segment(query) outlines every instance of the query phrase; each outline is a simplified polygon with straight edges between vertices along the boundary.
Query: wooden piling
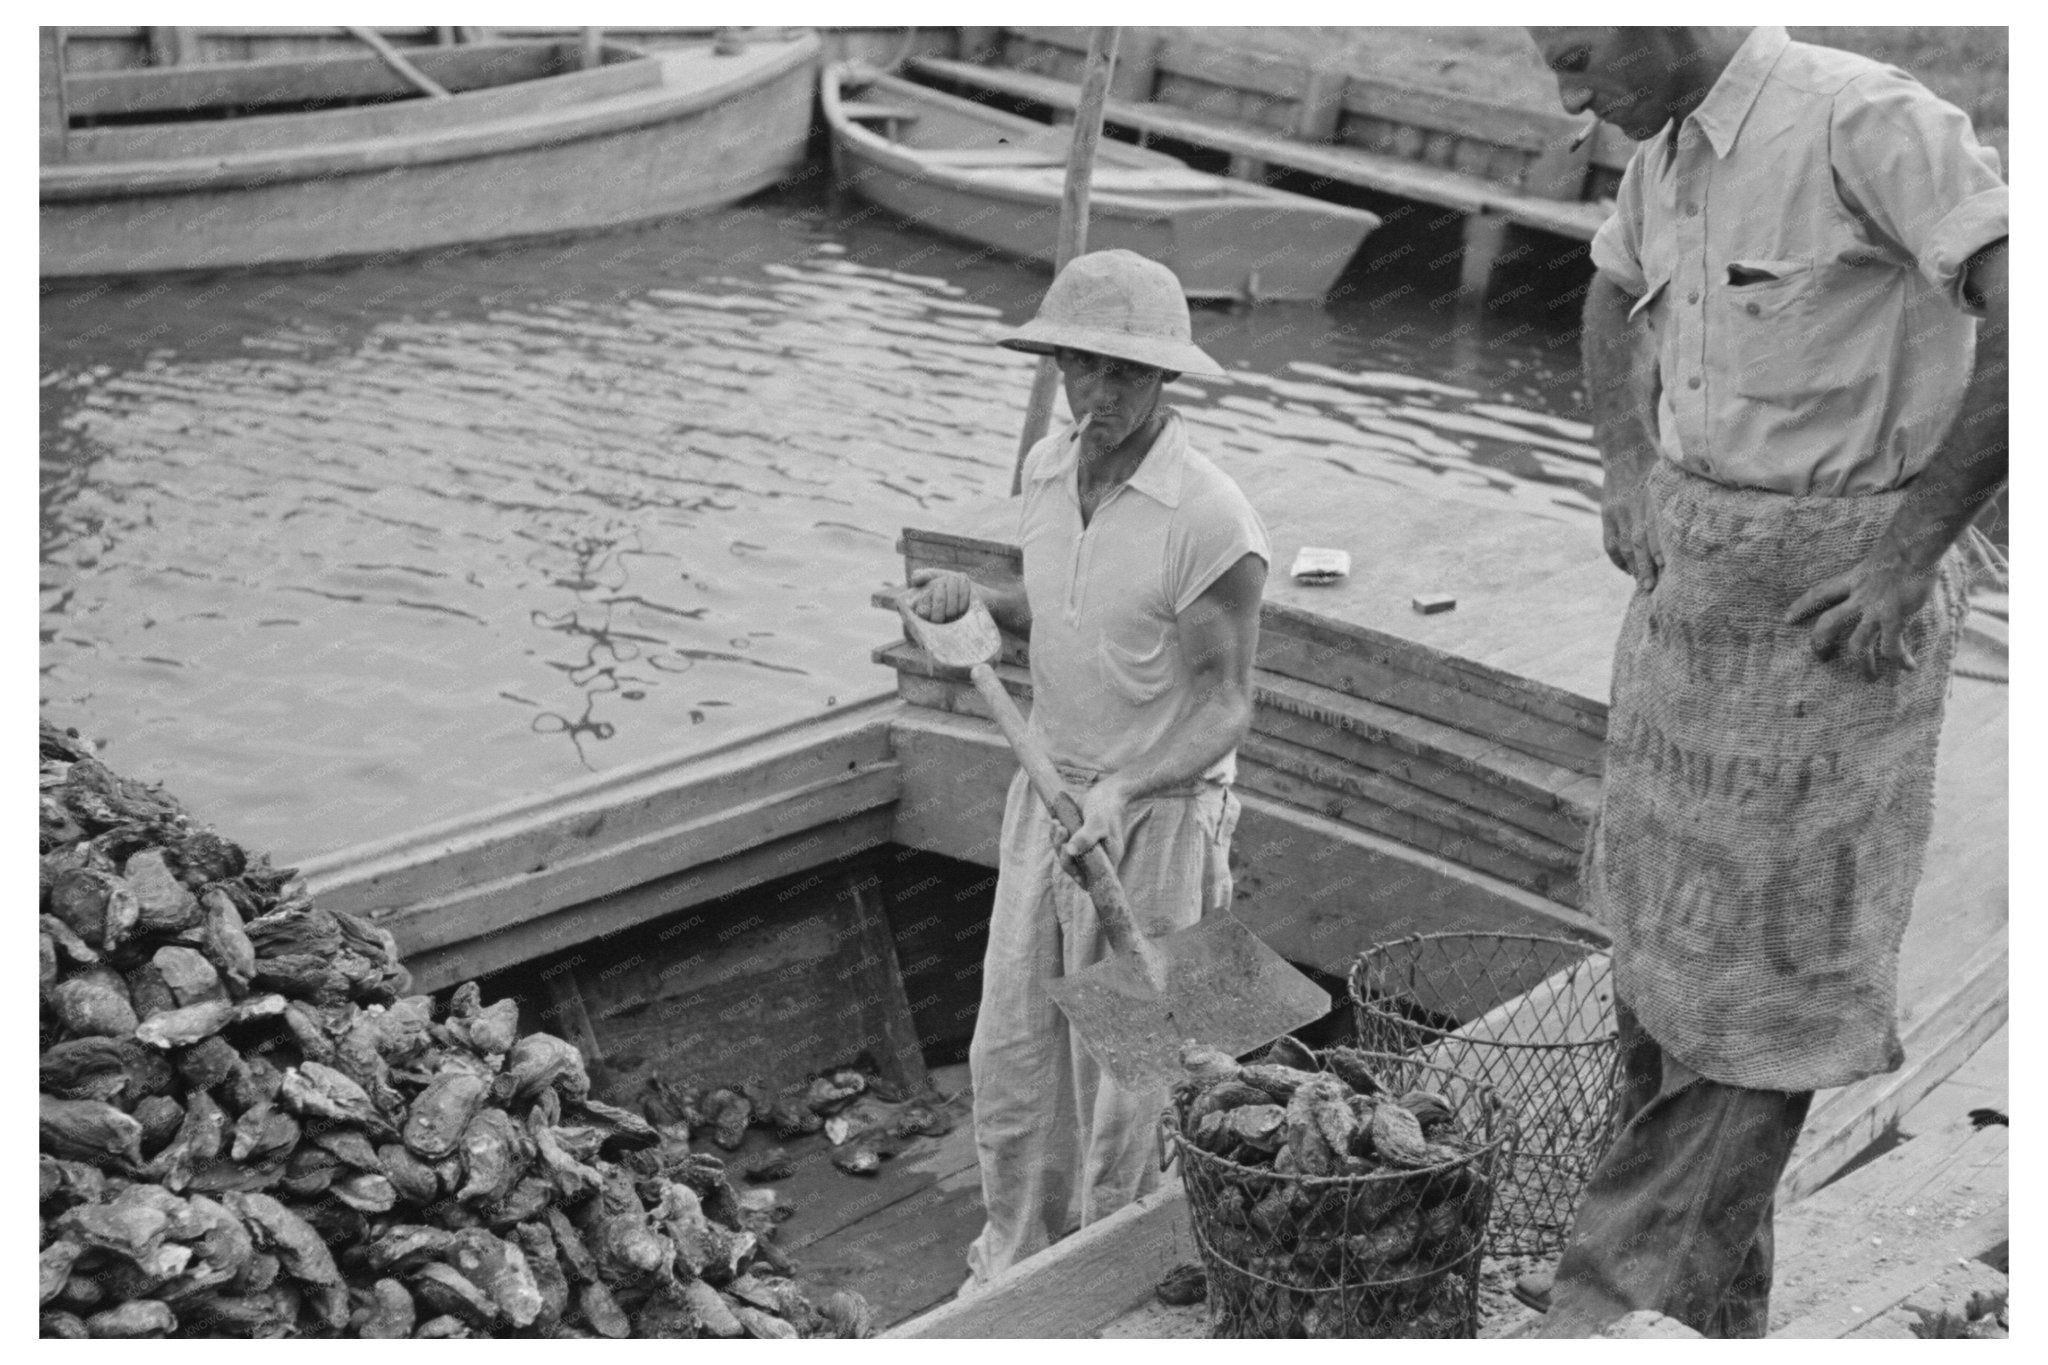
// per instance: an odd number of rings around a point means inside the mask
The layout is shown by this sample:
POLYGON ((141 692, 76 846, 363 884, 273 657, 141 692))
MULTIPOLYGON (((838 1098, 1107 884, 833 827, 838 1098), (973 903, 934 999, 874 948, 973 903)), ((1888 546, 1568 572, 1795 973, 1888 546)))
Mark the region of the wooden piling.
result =
POLYGON ((1119 59, 1111 81, 1110 92, 1115 99, 1133 102, 1146 102, 1152 100, 1158 76, 1160 55, 1164 42, 1163 36, 1153 32, 1139 31, 1129 35, 1128 42, 1120 42, 1119 59))
POLYGON ((1464 247, 1461 260, 1460 295, 1461 305, 1472 307, 1482 306, 1491 284, 1492 273, 1505 245, 1509 222, 1504 216, 1480 211, 1466 215, 1462 229, 1464 247))
POLYGON ((1335 141, 1344 109, 1343 102, 1348 76, 1344 71, 1328 67, 1313 67, 1308 69, 1296 116, 1292 136, 1310 142, 1330 142, 1335 141))
POLYGON ((64 88, 64 28, 43 26, 39 28, 39 160, 46 164, 64 161, 68 130, 68 117, 64 88))
POLYGON ((176 26, 151 26, 146 28, 150 65, 155 66, 190 65, 202 60, 196 31, 193 27, 176 26))
POLYGON ((1004 30, 999 27, 962 27, 959 31, 959 58, 964 61, 985 64, 999 60, 1003 43, 1004 30))

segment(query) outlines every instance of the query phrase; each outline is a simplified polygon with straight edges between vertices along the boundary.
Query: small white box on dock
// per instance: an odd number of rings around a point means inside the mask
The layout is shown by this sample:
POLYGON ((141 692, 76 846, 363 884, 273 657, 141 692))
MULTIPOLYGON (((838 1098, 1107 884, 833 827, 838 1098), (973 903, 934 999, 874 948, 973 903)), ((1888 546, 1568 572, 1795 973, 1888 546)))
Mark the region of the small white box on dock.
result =
POLYGON ((1347 551, 1337 549, 1302 547, 1298 552, 1290 572, 1296 582, 1311 585, 1333 583, 1347 576, 1350 568, 1350 557, 1347 551))
POLYGON ((1426 615, 1442 613, 1453 609, 1457 603, 1455 597, 1445 594, 1422 594, 1412 599, 1412 608, 1418 613, 1426 615))

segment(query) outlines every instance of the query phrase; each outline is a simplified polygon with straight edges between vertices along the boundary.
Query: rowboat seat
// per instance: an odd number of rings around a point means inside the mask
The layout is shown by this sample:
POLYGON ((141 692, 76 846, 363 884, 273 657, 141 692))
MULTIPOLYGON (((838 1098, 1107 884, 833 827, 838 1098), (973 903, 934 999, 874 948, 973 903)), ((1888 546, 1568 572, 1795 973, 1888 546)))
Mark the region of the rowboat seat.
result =
MULTIPOLYGON (((1210 174, 1190 169, 1158 168, 1126 168, 1097 166, 1091 177, 1091 189, 1107 193, 1228 195, 1241 192, 1229 181, 1210 174)), ((1021 187, 1041 187, 1054 178, 1046 167, 1063 168, 1065 158, 1052 162, 1031 164, 993 165, 978 180, 1001 180, 1021 187)))
POLYGON ((882 121, 913 122, 919 118, 919 111, 905 106, 897 106, 860 102, 843 102, 840 109, 848 119, 863 121, 882 121))
POLYGON ((1055 166, 1063 167, 1068 159, 1065 147, 1056 150, 1019 146, 1005 146, 989 148, 951 148, 917 149, 918 158, 936 164, 965 169, 1055 166))

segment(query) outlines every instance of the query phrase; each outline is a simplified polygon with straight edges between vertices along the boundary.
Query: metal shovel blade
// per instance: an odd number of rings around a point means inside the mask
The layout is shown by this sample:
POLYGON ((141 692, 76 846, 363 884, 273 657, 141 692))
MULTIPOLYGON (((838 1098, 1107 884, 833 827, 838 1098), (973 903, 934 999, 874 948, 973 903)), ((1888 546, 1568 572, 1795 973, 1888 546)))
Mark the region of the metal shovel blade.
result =
POLYGON ((1189 1040, 1214 1047, 1237 1057, 1324 1016, 1332 1007, 1328 994, 1257 938, 1226 910, 1215 910, 1193 926, 1146 941, 1163 969, 1161 986, 1154 989, 1137 955, 1115 954, 1072 975, 1048 982, 1048 990, 1097 1061, 1127 1090, 1170 1084, 1181 1076, 1180 1050, 1189 1040))

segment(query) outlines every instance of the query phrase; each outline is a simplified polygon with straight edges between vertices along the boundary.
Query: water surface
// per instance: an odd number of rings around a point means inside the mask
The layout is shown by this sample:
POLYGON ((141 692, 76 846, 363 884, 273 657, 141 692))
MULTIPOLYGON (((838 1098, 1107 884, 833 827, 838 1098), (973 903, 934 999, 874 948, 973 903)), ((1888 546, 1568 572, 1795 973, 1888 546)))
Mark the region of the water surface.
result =
MULTIPOLYGON (((51 293, 41 302, 42 713, 107 742, 106 757, 124 772, 165 783, 199 815, 248 845, 294 860, 553 788, 593 771, 726 741, 887 689, 894 679, 868 657, 893 631, 870 594, 901 576, 896 534, 956 502, 1007 489, 1032 361, 988 343, 998 326, 1027 318, 1047 275, 904 228, 861 206, 783 193, 705 218, 555 245, 461 254, 383 267, 207 279, 51 293)), ((1390 482, 1576 520, 1591 517, 1598 471, 1577 411, 1567 337, 1499 322, 1461 331, 1424 303, 1367 305, 1200 310, 1196 335, 1233 377, 1175 386, 1198 441, 1257 497, 1261 469, 1311 459, 1330 471, 1330 496, 1363 499, 1390 482)))

